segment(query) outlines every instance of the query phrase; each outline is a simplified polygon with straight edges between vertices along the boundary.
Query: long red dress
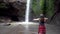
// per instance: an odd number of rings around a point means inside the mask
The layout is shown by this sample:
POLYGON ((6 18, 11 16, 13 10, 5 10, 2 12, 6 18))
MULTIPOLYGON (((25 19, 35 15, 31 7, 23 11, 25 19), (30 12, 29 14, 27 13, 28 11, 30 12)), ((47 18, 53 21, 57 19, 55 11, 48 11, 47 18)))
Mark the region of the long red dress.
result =
POLYGON ((45 26, 44 22, 45 24, 44 19, 39 20, 41 21, 39 25, 38 32, 38 34, 46 34, 46 30, 45 26))
POLYGON ((46 34, 46 30, 45 25, 39 25, 38 34, 46 34))

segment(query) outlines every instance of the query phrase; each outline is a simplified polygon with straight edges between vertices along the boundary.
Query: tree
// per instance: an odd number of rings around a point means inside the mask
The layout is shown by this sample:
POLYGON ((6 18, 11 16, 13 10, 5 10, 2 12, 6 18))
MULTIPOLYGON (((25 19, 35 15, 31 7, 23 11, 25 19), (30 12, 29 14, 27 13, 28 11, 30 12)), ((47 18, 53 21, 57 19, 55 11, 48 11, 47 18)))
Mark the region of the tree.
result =
POLYGON ((36 16, 39 16, 39 14, 43 13, 44 1, 45 0, 33 0, 33 2, 32 7, 34 12, 36 16))
POLYGON ((39 14, 43 13, 48 17, 52 17, 52 16, 54 13, 54 0, 33 0, 33 2, 32 7, 35 14, 35 15, 39 15, 39 14), (37 2, 38 2, 38 3, 37 4, 37 2))

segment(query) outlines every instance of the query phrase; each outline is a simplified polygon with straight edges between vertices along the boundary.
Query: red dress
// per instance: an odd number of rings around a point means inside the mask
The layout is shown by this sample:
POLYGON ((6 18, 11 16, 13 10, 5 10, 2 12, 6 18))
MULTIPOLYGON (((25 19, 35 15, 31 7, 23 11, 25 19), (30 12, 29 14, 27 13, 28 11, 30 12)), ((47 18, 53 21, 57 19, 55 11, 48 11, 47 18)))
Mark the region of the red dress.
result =
POLYGON ((45 25, 39 25, 38 34, 46 34, 46 30, 45 25))

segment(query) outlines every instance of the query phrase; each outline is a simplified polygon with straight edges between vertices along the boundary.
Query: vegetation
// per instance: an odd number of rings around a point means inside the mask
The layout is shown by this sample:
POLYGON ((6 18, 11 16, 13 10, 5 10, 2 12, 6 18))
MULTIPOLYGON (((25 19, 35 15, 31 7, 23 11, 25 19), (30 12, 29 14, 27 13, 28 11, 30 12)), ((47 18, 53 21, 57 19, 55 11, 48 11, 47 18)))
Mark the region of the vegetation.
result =
POLYGON ((33 2, 32 7, 35 15, 39 15, 39 14, 43 13, 47 16, 52 16, 54 13, 54 0, 33 0, 33 2), (38 5, 39 5, 39 6, 38 7, 38 5))
POLYGON ((6 8, 4 9, 8 8, 6 5, 6 3, 0 3, 0 7, 1 9, 4 8, 2 9, 6 8))
POLYGON ((54 13, 54 0, 46 0, 46 12, 47 16, 52 16, 54 13))
POLYGON ((32 7, 35 14, 35 15, 39 15, 40 13, 43 13, 44 0, 38 0, 36 1, 36 0, 33 0, 33 4, 32 4, 32 7), (38 2, 39 1, 39 2, 38 2))

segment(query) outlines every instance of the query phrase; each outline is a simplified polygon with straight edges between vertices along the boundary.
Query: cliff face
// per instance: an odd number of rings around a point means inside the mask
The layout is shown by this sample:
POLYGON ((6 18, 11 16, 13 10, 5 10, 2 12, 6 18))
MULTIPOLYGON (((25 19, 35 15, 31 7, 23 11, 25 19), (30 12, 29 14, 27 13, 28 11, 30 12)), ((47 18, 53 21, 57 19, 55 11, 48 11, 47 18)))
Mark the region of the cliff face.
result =
POLYGON ((0 17, 3 16, 4 18, 7 17, 12 20, 14 21, 18 21, 24 19, 25 15, 24 17, 25 14, 25 11, 26 3, 24 3, 19 1, 15 1, 13 2, 7 2, 9 3, 1 2, 8 8, 0 8, 1 9, 0 12, 0 17))
POLYGON ((2 0, 5 2, 12 2, 19 1, 25 3, 27 1, 25 0, 2 0))
POLYGON ((55 5, 54 15, 52 16, 50 22, 49 20, 49 24, 60 25, 60 0, 55 0, 54 7, 55 5))

